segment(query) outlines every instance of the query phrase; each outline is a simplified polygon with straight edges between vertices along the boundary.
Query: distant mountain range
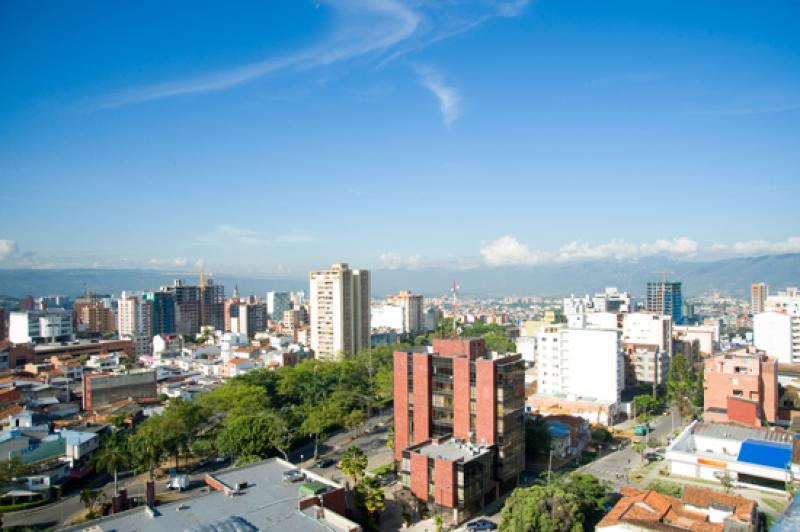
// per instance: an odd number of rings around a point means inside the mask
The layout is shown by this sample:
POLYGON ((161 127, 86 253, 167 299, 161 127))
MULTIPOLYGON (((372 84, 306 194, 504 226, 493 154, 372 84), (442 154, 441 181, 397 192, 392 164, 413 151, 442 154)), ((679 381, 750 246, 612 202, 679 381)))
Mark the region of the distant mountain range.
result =
MULTIPOLYGON (((374 296, 380 296, 406 289, 427 295, 446 294, 455 279, 459 285, 464 295, 578 295, 600 291, 606 286, 614 286, 638 296, 643 296, 647 281, 660 280, 664 270, 669 279, 683 282, 684 294, 690 296, 713 292, 746 298, 752 282, 765 282, 775 289, 800 284, 800 253, 771 256, 737 258, 702 262, 682 261, 663 258, 649 258, 636 261, 600 261, 533 266, 493 268, 485 267, 463 270, 436 268, 413 270, 374 270, 372 276, 374 296)), ((75 296, 87 290, 101 294, 137 290, 154 289, 180 278, 193 283, 198 279, 195 273, 145 270, 95 269, 0 269, 0 295, 13 296, 60 294, 75 296)), ((225 285, 228 296, 237 283, 242 294, 262 294, 268 290, 299 290, 308 288, 307 278, 248 278, 222 274, 214 276, 215 282, 225 285)))

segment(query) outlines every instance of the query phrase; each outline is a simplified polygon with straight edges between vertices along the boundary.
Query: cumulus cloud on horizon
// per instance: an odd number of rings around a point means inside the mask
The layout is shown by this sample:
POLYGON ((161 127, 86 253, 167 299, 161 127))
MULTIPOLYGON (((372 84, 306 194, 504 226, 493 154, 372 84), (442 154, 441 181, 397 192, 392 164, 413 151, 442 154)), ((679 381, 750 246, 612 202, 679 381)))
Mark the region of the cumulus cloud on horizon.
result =
POLYGON ((563 245, 556 250, 548 251, 532 249, 512 236, 506 235, 495 240, 481 243, 480 253, 485 263, 492 266, 530 265, 598 260, 632 260, 653 256, 669 256, 681 258, 695 258, 702 255, 711 258, 718 258, 734 256, 749 256, 794 253, 800 253, 800 236, 795 236, 776 242, 761 240, 742 241, 731 244, 713 244, 704 248, 696 241, 684 236, 671 239, 659 239, 652 242, 637 244, 618 239, 596 245, 575 241, 563 245))

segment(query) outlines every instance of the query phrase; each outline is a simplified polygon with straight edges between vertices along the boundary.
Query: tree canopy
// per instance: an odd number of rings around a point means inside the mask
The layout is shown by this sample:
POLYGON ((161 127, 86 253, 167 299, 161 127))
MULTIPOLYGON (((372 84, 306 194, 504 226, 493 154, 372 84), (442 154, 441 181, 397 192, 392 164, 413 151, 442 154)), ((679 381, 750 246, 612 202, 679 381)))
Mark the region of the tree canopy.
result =
POLYGON ((584 529, 582 524, 583 518, 580 511, 580 505, 575 495, 567 492, 559 486, 555 485, 545 486, 536 485, 526 488, 517 488, 508 498, 502 510, 502 518, 499 528, 500 532, 582 532, 584 529))

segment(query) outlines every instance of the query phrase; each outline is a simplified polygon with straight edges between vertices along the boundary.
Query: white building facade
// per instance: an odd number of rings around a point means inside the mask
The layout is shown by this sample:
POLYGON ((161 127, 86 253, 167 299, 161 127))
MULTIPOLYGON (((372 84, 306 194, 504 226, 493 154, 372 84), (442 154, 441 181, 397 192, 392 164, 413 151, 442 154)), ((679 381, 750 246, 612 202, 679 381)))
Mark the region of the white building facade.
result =
POLYGON ((537 337, 537 351, 538 393, 549 395, 564 395, 570 398, 586 398, 615 403, 619 401, 621 392, 624 386, 624 366, 618 330, 586 328, 571 328, 560 325, 550 325, 542 328, 537 337))
POLYGON ((351 354, 370 348, 370 272, 366 270, 351 270, 346 263, 332 265, 330 270, 310 272, 310 311, 311 331, 310 346, 317 358, 324 359, 335 359, 340 353, 351 354))

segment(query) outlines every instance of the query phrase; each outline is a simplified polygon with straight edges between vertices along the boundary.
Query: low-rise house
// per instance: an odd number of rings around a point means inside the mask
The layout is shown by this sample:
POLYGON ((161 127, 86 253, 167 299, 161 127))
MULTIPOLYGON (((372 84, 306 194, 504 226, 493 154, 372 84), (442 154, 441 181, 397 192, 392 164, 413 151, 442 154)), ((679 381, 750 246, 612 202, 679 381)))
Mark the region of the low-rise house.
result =
POLYGON ((260 360, 253 360, 245 358, 234 358, 222 364, 222 376, 229 378, 244 374, 260 367, 261 367, 260 360))
POLYGON ((86 361, 85 366, 95 371, 108 371, 117 368, 120 364, 120 353, 113 353, 111 354, 105 354, 93 355, 86 361))
POLYGON ((547 421, 546 426, 551 438, 551 449, 554 455, 559 458, 564 459, 570 456, 571 442, 571 436, 569 427, 566 425, 557 421, 547 421))
POLYGON ((743 497, 725 494, 714 490, 686 485, 681 499, 660 494, 652 490, 643 490, 631 487, 623 487, 620 492, 623 496, 596 526, 594 530, 607 532, 685 530, 701 532, 751 532, 757 530, 758 518, 757 503, 743 497))

